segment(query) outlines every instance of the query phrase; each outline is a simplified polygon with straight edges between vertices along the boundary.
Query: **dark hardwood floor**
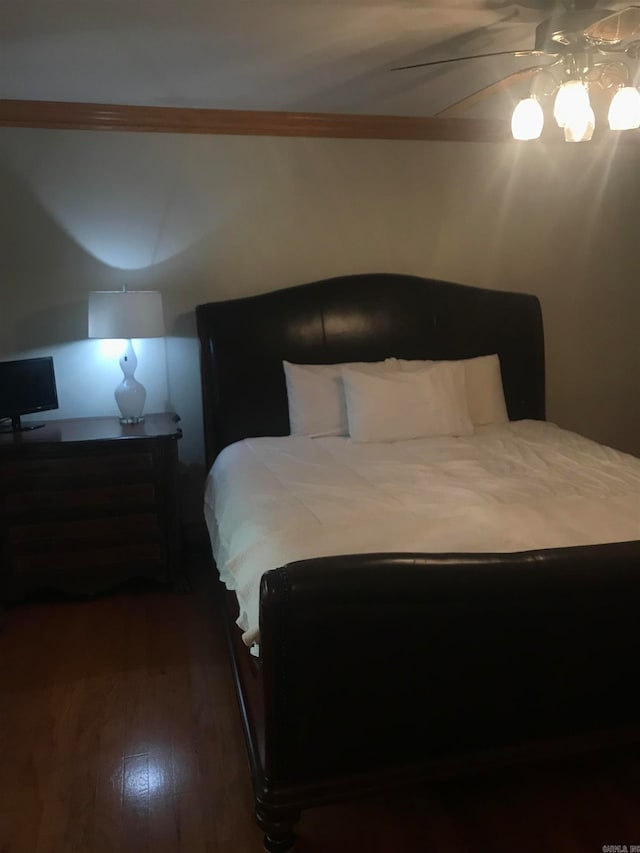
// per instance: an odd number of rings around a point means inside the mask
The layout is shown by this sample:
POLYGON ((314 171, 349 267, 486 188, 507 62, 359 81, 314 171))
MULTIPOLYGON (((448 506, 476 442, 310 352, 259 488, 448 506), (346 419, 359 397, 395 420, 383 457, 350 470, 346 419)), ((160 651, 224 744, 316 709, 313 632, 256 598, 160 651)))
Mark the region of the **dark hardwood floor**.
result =
MULTIPOLYGON (((0 634, 0 853, 259 853, 262 836, 253 819, 249 772, 222 627, 219 621, 214 584, 200 578, 191 594, 151 588, 121 591, 86 600, 24 603, 6 612, 0 634)), ((299 827, 298 853, 417 851, 434 853, 597 853, 606 845, 640 845, 640 746, 576 759, 426 785, 410 795, 398 793, 305 812, 299 827)), ((603 701, 634 701, 630 697, 603 697, 603 701)))

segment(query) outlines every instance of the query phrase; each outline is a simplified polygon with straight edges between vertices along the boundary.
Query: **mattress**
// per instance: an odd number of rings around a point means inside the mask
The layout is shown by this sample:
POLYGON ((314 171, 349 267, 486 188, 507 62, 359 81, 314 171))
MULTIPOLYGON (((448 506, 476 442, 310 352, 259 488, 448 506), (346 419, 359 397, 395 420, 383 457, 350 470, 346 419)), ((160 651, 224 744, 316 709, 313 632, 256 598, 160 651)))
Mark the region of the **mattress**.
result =
POLYGON ((640 539, 640 460, 545 422, 529 420, 479 428, 469 437, 441 437, 386 443, 357 443, 348 438, 269 437, 246 439, 224 449, 208 475, 205 492, 205 515, 220 576, 227 588, 235 591, 239 605, 238 623, 247 646, 259 642, 259 585, 264 571, 292 562, 320 556, 386 552, 462 553, 483 552, 509 552, 640 539))

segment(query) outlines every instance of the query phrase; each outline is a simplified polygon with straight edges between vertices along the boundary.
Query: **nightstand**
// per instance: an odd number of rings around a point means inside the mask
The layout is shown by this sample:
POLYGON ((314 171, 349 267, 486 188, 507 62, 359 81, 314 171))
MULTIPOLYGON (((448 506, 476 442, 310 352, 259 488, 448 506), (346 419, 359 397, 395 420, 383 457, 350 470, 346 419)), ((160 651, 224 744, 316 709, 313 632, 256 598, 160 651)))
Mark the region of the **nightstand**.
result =
POLYGON ((0 435, 0 597, 6 600, 17 599, 31 590, 50 588, 81 594, 95 593, 129 579, 141 577, 163 581, 174 580, 181 558, 181 529, 177 485, 177 442, 181 435, 176 414, 156 414, 135 425, 121 425, 117 417, 82 418, 53 421, 36 430, 0 435))

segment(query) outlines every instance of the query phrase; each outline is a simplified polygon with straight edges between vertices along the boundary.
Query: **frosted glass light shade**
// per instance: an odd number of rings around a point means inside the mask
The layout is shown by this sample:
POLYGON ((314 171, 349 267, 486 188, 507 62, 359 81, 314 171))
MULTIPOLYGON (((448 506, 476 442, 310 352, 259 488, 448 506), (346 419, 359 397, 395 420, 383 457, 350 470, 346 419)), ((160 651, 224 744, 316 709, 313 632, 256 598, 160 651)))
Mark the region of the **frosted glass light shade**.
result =
POLYGON ((554 104, 554 109, 553 114, 558 126, 562 128, 566 127, 569 122, 576 119, 576 114, 583 118, 590 107, 589 95, 586 87, 580 80, 571 80, 564 83, 559 87, 554 104))
POLYGON ((595 127, 595 116, 592 108, 588 105, 587 108, 581 111, 577 111, 573 113, 564 128, 565 141, 570 142, 579 142, 590 141, 593 135, 595 127))
POLYGON ((157 291, 107 291, 89 293, 88 336, 94 338, 129 339, 134 338, 161 337, 165 334, 162 300, 162 294, 157 291))
POLYGON ((614 130, 626 130, 640 128, 640 93, 635 87, 622 87, 617 91, 612 100, 609 108, 608 119, 610 128, 614 130))
POLYGON ((544 116, 542 108, 540 104, 536 98, 530 97, 519 102, 515 108, 512 117, 511 124, 512 134, 515 140, 532 140, 540 137, 544 123, 544 116))

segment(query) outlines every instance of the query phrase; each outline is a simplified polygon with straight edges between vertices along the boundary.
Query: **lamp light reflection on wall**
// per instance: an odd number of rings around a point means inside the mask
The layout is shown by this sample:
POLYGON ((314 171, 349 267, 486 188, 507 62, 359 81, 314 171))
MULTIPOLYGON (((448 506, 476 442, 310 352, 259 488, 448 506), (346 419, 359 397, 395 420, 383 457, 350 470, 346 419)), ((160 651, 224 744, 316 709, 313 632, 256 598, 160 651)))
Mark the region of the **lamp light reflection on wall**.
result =
POLYGON ((125 339, 127 343, 119 362, 124 375, 123 380, 115 390, 115 398, 121 412, 120 422, 129 424, 142 422, 146 391, 143 385, 136 380, 134 375, 137 364, 137 360, 131 338, 163 337, 165 332, 161 292, 155 291, 128 291, 125 286, 122 291, 93 292, 89 294, 88 333, 89 338, 117 339, 125 339))
POLYGON ((515 140, 532 140, 540 138, 544 123, 544 116, 541 104, 534 96, 520 101, 514 110, 511 123, 512 134, 515 140))

